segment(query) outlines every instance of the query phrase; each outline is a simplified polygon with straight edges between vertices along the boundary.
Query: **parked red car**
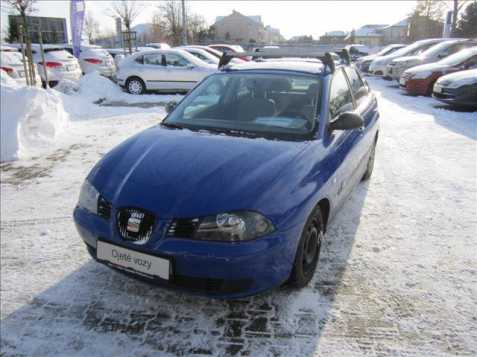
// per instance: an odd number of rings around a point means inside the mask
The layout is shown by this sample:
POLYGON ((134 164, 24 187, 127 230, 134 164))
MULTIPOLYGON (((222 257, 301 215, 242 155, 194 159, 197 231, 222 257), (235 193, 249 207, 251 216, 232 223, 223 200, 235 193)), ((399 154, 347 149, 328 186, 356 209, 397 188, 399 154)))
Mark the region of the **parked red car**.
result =
POLYGON ((434 63, 426 64, 410 68, 403 73, 400 79, 400 86, 406 89, 408 93, 416 95, 430 95, 432 92, 433 86, 437 79, 443 75, 462 70, 477 68, 477 46, 465 49, 434 63))

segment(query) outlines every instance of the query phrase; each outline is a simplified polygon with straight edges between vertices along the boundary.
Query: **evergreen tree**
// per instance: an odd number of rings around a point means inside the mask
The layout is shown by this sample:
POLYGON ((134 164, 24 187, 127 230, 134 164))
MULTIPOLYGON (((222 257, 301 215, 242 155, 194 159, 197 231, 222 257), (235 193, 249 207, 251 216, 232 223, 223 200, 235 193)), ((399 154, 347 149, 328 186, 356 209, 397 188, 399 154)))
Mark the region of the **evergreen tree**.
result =
POLYGON ((458 30, 461 35, 467 37, 477 37, 477 0, 471 3, 466 7, 464 12, 461 18, 458 23, 458 30))

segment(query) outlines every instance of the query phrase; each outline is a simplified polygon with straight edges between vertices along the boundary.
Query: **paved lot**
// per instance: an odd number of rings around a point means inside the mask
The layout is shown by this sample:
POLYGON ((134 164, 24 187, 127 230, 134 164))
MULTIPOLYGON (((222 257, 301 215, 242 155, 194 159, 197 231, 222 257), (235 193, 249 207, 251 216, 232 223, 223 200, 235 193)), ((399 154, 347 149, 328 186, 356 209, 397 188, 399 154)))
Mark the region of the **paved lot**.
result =
POLYGON ((477 263, 475 258, 477 229, 477 113, 458 113, 439 108, 429 99, 405 97, 387 81, 369 80, 378 93, 382 117, 382 127, 374 176, 369 183, 360 185, 353 193, 340 215, 331 225, 318 273, 308 288, 298 291, 281 288, 260 296, 231 302, 219 301, 155 287, 133 280, 97 264, 90 259, 73 226, 71 215, 82 180, 101 155, 126 137, 157 122, 164 113, 116 117, 86 122, 76 122, 49 156, 2 165, 1 194, 1 355, 42 356, 57 355, 80 356, 221 355, 282 356, 334 356, 357 355, 382 356, 468 356, 477 354, 477 263))

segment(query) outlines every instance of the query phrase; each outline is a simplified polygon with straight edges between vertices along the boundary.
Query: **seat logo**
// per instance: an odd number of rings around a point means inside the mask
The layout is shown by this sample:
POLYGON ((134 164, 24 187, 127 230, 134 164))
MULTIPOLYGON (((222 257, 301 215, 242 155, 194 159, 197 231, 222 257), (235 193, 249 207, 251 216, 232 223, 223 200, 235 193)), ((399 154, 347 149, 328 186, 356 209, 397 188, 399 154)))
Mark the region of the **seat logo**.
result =
POLYGON ((139 232, 141 223, 144 217, 144 213, 135 211, 133 211, 127 222, 127 226, 126 229, 128 233, 137 233, 139 232))

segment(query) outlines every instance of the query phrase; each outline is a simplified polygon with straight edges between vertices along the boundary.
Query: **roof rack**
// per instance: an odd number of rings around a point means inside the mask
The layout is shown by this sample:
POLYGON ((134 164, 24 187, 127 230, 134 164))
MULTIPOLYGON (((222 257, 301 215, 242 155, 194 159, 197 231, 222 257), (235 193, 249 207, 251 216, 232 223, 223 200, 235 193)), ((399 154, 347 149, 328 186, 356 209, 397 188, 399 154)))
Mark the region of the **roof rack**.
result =
POLYGON ((252 57, 253 60, 258 60, 268 58, 314 58, 320 60, 331 73, 335 72, 336 62, 340 63, 351 64, 351 59, 348 50, 344 49, 337 53, 333 52, 313 51, 314 50, 301 51, 298 53, 280 49, 267 49, 262 51, 258 50, 254 51, 238 52, 233 53, 229 52, 224 52, 219 61, 218 68, 223 69, 228 65, 233 58, 242 57, 252 57))

